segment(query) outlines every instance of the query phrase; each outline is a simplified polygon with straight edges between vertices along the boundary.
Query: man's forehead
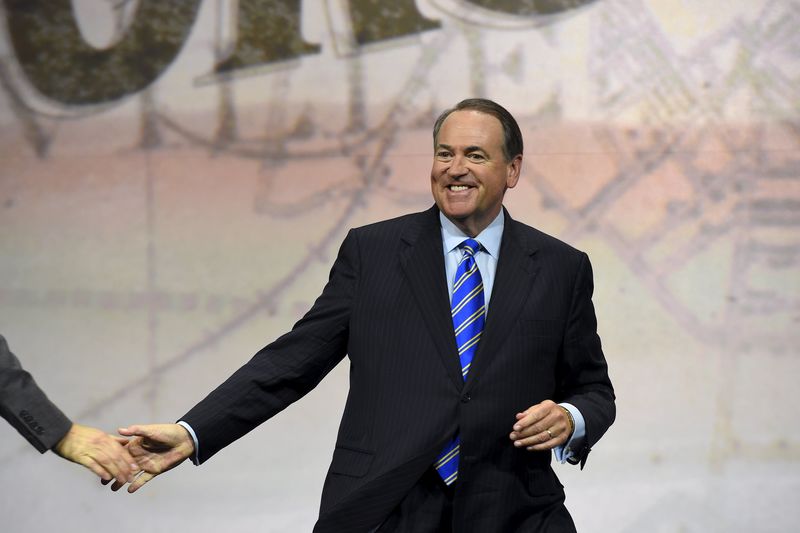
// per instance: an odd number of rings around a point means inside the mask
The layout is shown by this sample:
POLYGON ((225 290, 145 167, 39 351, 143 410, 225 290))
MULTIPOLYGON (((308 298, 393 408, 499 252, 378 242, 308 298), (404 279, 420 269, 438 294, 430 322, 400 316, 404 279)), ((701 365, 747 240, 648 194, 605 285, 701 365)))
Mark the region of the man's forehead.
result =
POLYGON ((487 148, 493 145, 501 145, 503 141, 503 132, 501 123, 496 117, 476 110, 459 110, 451 113, 443 122, 437 138, 437 145, 482 147, 487 148))

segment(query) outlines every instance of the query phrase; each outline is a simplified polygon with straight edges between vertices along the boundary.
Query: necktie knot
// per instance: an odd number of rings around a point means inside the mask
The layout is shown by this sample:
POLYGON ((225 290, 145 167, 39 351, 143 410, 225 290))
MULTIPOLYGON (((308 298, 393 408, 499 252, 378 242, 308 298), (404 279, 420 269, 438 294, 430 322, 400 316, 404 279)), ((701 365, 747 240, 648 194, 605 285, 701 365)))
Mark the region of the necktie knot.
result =
POLYGON ((474 239, 470 238, 460 243, 459 247, 465 254, 469 256, 473 256, 480 250, 481 246, 479 242, 474 239))

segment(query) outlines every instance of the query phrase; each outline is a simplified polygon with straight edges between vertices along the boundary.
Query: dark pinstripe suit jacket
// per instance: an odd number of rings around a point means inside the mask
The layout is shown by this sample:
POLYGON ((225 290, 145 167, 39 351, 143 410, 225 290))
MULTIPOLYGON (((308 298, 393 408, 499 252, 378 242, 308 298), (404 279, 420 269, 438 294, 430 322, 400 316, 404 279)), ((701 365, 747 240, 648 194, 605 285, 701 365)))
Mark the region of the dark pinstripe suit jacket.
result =
POLYGON ((454 504, 457 532, 558 531, 545 525, 554 508, 563 511, 563 489, 549 465, 551 454, 515 450, 508 437, 516 413, 546 399, 571 402, 586 419, 587 446, 579 452, 583 458, 615 419, 614 396, 596 328, 591 267, 586 255, 551 237, 506 217, 499 261, 484 334, 466 382, 462 381, 449 307, 438 211, 434 209, 351 230, 343 243, 326 286, 310 311, 286 334, 269 344, 183 418, 197 432, 202 462, 312 389, 346 354, 350 360, 350 388, 330 469, 324 487, 316 532, 366 532, 380 524, 430 465, 457 428, 461 436, 461 462, 454 504))
POLYGON ((57 444, 68 432, 72 423, 47 397, 37 385, 31 375, 22 368, 19 361, 9 349, 5 339, 0 335, 0 415, 10 423, 38 450, 43 453, 57 444))

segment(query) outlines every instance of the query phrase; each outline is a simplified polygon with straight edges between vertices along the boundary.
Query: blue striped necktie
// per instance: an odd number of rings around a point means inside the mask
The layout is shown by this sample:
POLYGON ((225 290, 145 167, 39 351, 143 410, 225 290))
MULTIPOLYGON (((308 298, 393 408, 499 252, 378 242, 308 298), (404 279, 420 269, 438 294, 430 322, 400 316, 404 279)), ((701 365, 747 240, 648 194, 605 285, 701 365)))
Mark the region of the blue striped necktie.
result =
MULTIPOLYGON (((458 246, 464 252, 454 278, 451 311, 462 372, 462 377, 465 381, 478 345, 485 325, 485 304, 482 279, 474 257, 481 245, 473 239, 467 239, 458 246)), ((460 440, 457 433, 439 455, 434 465, 438 473, 447 485, 451 485, 457 479, 458 471, 460 440)))

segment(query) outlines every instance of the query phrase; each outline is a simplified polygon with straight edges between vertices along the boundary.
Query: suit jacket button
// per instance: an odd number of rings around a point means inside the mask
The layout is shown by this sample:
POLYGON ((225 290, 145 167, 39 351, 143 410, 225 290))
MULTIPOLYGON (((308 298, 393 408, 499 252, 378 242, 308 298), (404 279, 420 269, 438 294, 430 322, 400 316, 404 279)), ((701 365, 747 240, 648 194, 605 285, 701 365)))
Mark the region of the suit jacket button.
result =
POLYGON ((468 403, 471 399, 471 395, 468 393, 466 393, 462 395, 461 400, 462 403, 468 403))

